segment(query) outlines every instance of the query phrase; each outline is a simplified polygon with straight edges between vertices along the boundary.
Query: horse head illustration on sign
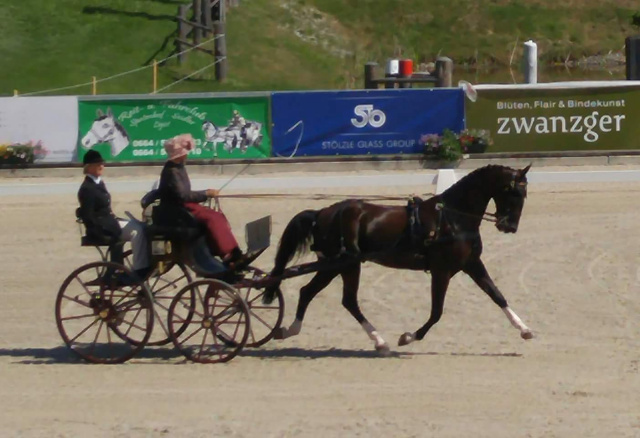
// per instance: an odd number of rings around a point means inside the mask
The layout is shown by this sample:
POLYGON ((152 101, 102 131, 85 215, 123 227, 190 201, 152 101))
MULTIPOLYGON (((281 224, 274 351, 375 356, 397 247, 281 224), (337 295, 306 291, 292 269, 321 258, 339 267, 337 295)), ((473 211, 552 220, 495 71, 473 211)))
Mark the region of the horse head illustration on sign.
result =
POLYGON ((124 128, 114 116, 109 107, 105 115, 100 108, 97 111, 97 116, 88 132, 82 137, 81 142, 82 146, 88 149, 99 143, 109 143, 111 150, 111 156, 114 157, 121 153, 129 144, 130 140, 129 136, 124 128))
POLYGON ((204 147, 209 141, 213 146, 214 157, 217 157, 217 144, 222 142, 225 151, 230 152, 235 149, 239 149, 242 153, 246 153, 249 146, 260 146, 263 137, 261 133, 262 124, 255 121, 247 121, 236 111, 234 111, 233 117, 228 126, 224 127, 219 127, 209 120, 205 120, 202 125, 205 137, 204 147))

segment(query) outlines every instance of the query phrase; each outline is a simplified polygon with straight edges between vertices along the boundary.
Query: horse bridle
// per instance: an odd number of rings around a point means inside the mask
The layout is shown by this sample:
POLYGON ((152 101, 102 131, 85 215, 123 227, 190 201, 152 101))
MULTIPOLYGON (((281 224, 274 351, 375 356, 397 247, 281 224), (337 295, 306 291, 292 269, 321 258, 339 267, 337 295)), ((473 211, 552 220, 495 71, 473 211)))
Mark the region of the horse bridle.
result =
POLYGON ((92 133, 97 140, 97 143, 102 143, 106 141, 109 137, 111 135, 114 133, 115 127, 110 128, 106 136, 103 137, 99 135, 96 131, 92 126, 89 132, 92 133))
MULTIPOLYGON (((444 202, 440 202, 435 205, 436 210, 450 211, 461 215, 473 218, 495 223, 500 224, 507 221, 508 217, 507 215, 500 217, 497 213, 492 213, 484 212, 482 216, 475 215, 445 206, 444 202)), ((526 182, 520 182, 516 183, 515 175, 508 185, 504 187, 504 192, 516 192, 520 195, 523 196, 520 189, 515 186, 523 186, 523 190, 526 190, 527 184, 526 182)))

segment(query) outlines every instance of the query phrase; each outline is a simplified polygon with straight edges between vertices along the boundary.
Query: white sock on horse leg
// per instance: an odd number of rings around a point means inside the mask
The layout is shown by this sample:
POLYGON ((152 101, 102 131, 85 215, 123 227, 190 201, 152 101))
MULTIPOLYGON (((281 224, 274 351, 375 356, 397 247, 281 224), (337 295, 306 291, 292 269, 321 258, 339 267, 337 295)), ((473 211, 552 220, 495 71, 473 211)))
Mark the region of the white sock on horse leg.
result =
POLYGON ((512 325, 516 328, 522 333, 530 332, 530 330, 522 321, 514 311, 508 307, 502 308, 502 309, 512 325))
POLYGON ((386 341, 379 335, 374 326, 373 326, 367 321, 366 321, 361 324, 363 328, 369 337, 369 338, 375 342, 375 347, 381 346, 386 344, 386 341))

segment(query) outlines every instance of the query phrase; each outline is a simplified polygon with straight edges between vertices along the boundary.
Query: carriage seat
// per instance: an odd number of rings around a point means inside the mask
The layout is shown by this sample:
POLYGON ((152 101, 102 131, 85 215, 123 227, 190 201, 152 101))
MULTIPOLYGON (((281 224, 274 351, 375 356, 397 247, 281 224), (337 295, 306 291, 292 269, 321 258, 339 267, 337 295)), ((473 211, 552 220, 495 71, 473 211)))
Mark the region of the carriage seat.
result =
POLYGON ((190 242, 203 234, 204 230, 203 225, 198 222, 189 211, 183 208, 167 208, 158 202, 160 197, 159 190, 155 189, 145 194, 141 200, 141 206, 148 220, 147 233, 149 240, 165 240, 181 242, 190 242))
POLYGON ((80 208, 77 208, 75 212, 76 216, 76 222, 79 226, 81 235, 81 246, 94 246, 98 247, 103 246, 108 246, 112 243, 111 239, 106 237, 87 234, 84 225, 83 219, 81 217, 80 212, 80 208))
MULTIPOLYGON (((197 221, 191 213, 185 208, 165 208, 159 201, 159 190, 153 190, 142 197, 141 204, 143 211, 150 207, 150 215, 151 223, 146 227, 150 242, 159 241, 162 246, 162 241, 168 241, 179 245, 182 244, 182 249, 178 252, 184 257, 183 261, 187 263, 200 277, 218 278, 226 273, 227 269, 222 262, 211 253, 205 237, 205 226, 197 221)), ((160 249, 158 253, 164 253, 160 249)))

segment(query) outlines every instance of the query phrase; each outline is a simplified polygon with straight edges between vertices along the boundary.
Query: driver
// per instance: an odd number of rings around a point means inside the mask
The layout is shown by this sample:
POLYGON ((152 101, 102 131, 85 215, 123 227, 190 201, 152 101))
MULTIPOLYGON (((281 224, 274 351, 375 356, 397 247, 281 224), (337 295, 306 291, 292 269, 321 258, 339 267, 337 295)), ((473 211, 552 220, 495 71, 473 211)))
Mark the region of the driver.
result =
POLYGON ((218 189, 209 189, 201 191, 192 191, 189 177, 185 166, 188 152, 193 149, 195 143, 191 134, 183 134, 166 141, 164 145, 168 159, 161 173, 159 188, 161 204, 169 211, 180 208, 186 208, 195 218, 199 222, 206 226, 208 244, 212 254, 221 257, 225 265, 233 269, 240 269, 246 266, 260 254, 254 253, 243 254, 239 247, 226 217, 223 213, 204 206, 200 204, 210 198, 218 197, 218 189))
POLYGON ((231 126, 235 126, 237 127, 244 128, 246 124, 246 120, 245 119, 237 110, 233 110, 233 114, 231 122, 231 126))

